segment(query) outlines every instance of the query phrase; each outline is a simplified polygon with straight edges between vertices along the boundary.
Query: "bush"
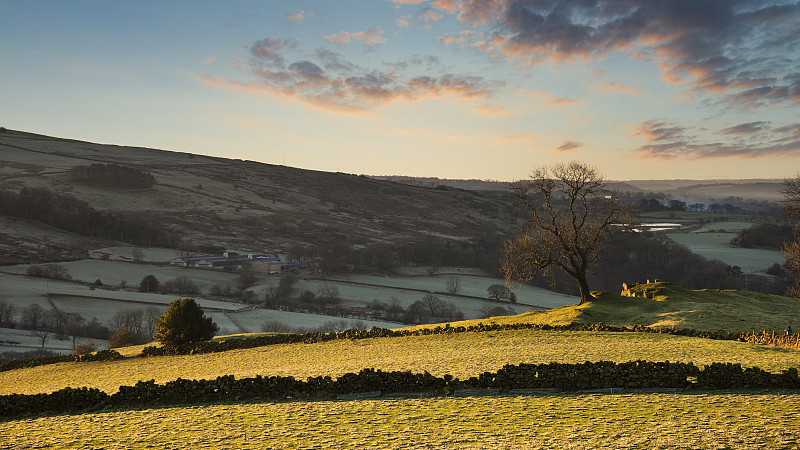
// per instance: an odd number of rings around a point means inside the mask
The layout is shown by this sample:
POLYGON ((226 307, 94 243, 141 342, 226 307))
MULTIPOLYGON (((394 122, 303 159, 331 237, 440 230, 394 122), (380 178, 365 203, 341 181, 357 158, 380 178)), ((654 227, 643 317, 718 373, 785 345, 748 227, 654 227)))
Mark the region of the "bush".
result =
POLYGON ((194 283, 192 280, 185 276, 180 276, 164 282, 161 288, 161 293, 184 295, 194 295, 200 292, 199 288, 194 283))
POLYGON ((98 350, 98 345, 96 341, 92 340, 93 341, 86 342, 79 344, 75 347, 75 354, 80 355, 90 354, 98 350))
POLYGON ((261 328, 262 333, 263 332, 291 333, 295 332, 293 327, 285 323, 275 319, 267 319, 262 323, 261 328))
POLYGON ((139 288, 139 292, 147 293, 152 292, 157 292, 159 288, 160 283, 153 274, 144 277, 140 283, 139 288))
POLYGON ((116 331, 109 339, 109 348, 117 348, 138 345, 145 343, 144 337, 126 327, 123 327, 116 331))
POLYGON ((71 277, 65 267, 57 264, 49 264, 42 266, 29 266, 25 273, 29 276, 44 278, 48 278, 66 281, 70 281, 71 277))
POLYGON ((205 317, 199 305, 191 298, 183 298, 175 300, 169 304, 167 311, 156 319, 154 338, 167 347, 176 347, 197 342, 210 340, 219 329, 210 317, 205 317))

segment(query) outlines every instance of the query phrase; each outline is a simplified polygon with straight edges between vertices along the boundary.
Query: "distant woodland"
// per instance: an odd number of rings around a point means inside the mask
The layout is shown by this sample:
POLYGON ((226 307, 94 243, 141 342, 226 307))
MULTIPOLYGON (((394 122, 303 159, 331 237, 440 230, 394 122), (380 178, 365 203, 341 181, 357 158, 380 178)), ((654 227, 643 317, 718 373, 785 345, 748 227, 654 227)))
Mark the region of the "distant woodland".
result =
POLYGON ((0 191, 0 214, 37 221, 66 231, 85 236, 111 239, 139 246, 153 246, 174 247, 177 242, 176 238, 168 233, 163 226, 137 214, 120 212, 106 213, 97 211, 86 202, 79 200, 68 194, 57 194, 42 188, 26 188, 19 192, 9 191, 0 191))
POLYGON ((71 179, 85 184, 112 189, 135 189, 148 188, 152 186, 155 180, 152 174, 130 167, 113 164, 92 164, 73 167, 69 172, 71 179))

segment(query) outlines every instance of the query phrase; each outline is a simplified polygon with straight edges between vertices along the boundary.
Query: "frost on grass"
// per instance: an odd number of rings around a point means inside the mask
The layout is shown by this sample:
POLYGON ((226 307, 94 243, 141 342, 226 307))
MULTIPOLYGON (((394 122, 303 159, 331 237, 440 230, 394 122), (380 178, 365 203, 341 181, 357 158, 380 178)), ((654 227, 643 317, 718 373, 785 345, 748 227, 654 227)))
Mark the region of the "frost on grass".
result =
POLYGON ((61 448, 358 448, 373 447, 394 448, 537 448, 720 448, 743 449, 768 447, 795 448, 800 444, 800 394, 738 394, 563 395, 536 397, 509 397, 453 398, 266 404, 218 405, 49 417, 0 423, 0 434, 16 448, 56 447, 61 448))

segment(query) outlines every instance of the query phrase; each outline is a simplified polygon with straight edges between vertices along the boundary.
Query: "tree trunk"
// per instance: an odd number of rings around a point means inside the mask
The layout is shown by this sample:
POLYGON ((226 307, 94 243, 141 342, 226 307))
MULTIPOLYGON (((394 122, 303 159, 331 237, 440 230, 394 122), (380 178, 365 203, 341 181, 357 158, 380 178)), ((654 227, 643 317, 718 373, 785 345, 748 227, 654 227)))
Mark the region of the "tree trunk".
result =
POLYGON ((579 304, 583 304, 589 302, 594 298, 591 295, 590 290, 587 279, 585 274, 580 274, 576 279, 579 285, 581 299, 579 304))

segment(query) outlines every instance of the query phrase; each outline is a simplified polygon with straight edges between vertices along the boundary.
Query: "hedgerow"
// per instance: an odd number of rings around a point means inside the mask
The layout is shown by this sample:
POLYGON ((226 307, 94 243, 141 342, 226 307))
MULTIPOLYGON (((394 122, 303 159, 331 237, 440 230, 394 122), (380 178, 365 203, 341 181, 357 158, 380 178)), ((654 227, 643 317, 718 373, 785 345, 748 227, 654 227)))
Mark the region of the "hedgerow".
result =
POLYGON ((507 365, 492 374, 488 372, 463 380, 447 375, 437 377, 427 373, 418 373, 364 369, 357 373, 348 373, 336 379, 329 377, 310 377, 303 381, 290 377, 271 376, 236 379, 232 374, 211 380, 191 380, 179 379, 160 385, 153 380, 139 382, 133 386, 121 386, 118 392, 111 395, 97 389, 64 389, 48 394, 24 395, 16 394, 0 396, 0 417, 4 417, 94 411, 109 408, 131 408, 218 402, 266 400, 271 401, 332 399, 342 395, 372 392, 376 395, 407 395, 411 393, 432 396, 458 395, 459 390, 490 390, 496 394, 521 393, 515 389, 548 389, 556 391, 581 391, 597 389, 749 389, 753 388, 800 389, 800 381, 796 367, 777 374, 766 372, 756 367, 743 368, 738 364, 712 364, 699 368, 691 363, 634 361, 623 363, 601 361, 572 364, 555 363, 507 365))
MULTIPOLYGON (((489 332, 528 329, 550 331, 636 332, 666 334, 720 340, 733 340, 758 344, 769 342, 775 337, 774 333, 738 333, 701 331, 689 329, 676 329, 654 328, 638 325, 626 327, 609 325, 601 323, 591 324, 554 325, 525 323, 511 324, 479 324, 469 326, 452 326, 448 324, 431 328, 393 330, 384 328, 374 328, 366 330, 348 330, 336 333, 279 334, 238 338, 216 341, 203 341, 192 344, 167 347, 145 346, 140 356, 161 356, 211 353, 239 349, 245 349, 271 345, 301 343, 318 343, 343 339, 352 340, 391 337, 421 336, 441 334, 473 332, 489 332)), ((120 359, 124 357, 112 349, 91 355, 69 355, 49 357, 41 357, 25 360, 13 360, 0 366, 0 372, 10 370, 64 362, 96 361, 120 359)), ((800 335, 786 336, 783 341, 794 340, 785 344, 800 348, 800 335)))
POLYGON ((454 333, 517 330, 529 329, 551 331, 637 332, 665 334, 721 340, 735 340, 745 342, 760 342, 759 334, 702 331, 689 329, 675 329, 655 328, 639 325, 625 327, 609 325, 603 323, 558 325, 522 323, 512 324, 487 324, 479 323, 478 325, 464 326, 452 326, 448 324, 431 328, 410 329, 397 329, 373 328, 366 330, 348 330, 336 333, 281 334, 231 339, 223 341, 206 341, 191 345, 180 346, 171 348, 150 346, 143 348, 142 356, 180 355, 218 352, 236 349, 244 349, 270 345, 297 343, 316 343, 343 339, 352 340, 389 337, 421 336, 454 333))
POLYGON ((0 365, 0 372, 23 368, 29 368, 43 365, 54 364, 64 362, 77 362, 100 361, 116 360, 125 358, 121 354, 114 350, 104 350, 98 352, 80 355, 75 354, 51 356, 42 356, 28 359, 18 360, 15 359, 0 365))

